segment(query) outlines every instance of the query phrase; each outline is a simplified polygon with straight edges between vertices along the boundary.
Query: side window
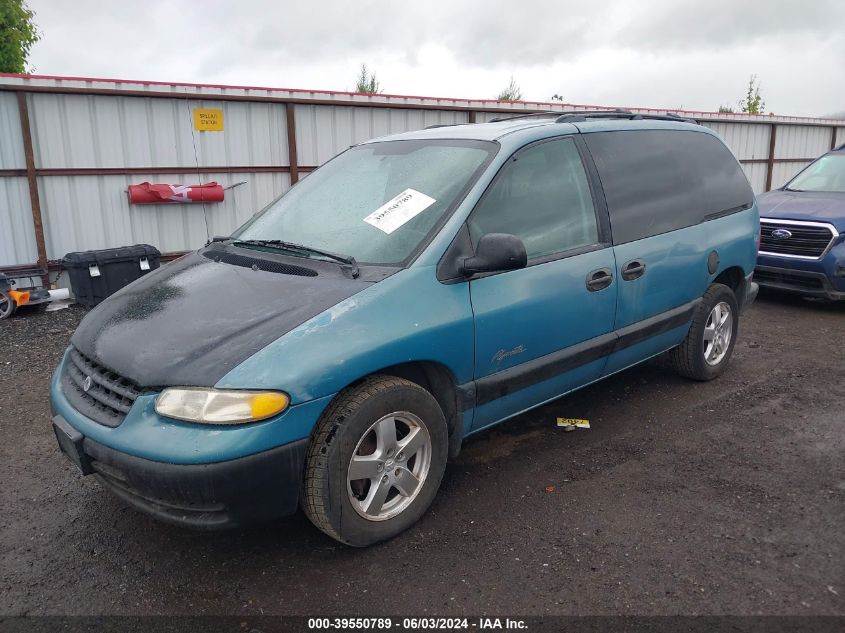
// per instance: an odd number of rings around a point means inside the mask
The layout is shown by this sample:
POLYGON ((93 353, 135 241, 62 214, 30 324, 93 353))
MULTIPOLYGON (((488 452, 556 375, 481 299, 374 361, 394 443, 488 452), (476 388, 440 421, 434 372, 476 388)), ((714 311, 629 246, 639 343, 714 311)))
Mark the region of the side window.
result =
POLYGON ((530 260, 598 242, 598 234, 596 217, 586 173, 573 138, 566 138, 540 143, 521 152, 506 165, 473 212, 468 222, 473 245, 484 235, 490 233, 506 233, 515 235, 524 242, 530 260))
POLYGON ((600 176, 608 205, 614 244, 625 243, 698 224, 710 216, 750 207, 754 196, 744 172, 727 147, 716 137, 705 132, 674 130, 629 130, 593 133, 584 135, 600 176))

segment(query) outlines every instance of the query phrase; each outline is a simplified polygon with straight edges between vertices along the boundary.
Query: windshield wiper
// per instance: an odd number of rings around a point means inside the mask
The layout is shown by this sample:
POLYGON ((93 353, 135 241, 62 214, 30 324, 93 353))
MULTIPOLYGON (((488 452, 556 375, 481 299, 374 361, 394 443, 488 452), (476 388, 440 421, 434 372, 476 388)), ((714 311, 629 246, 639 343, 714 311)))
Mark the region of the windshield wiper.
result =
POLYGON ((323 250, 308 246, 275 239, 264 240, 260 239, 253 239, 241 240, 235 239, 233 244, 249 244, 253 245, 292 251, 297 251, 305 253, 312 253, 335 261, 343 264, 349 268, 352 277, 356 279, 359 275, 359 267, 354 257, 323 250))

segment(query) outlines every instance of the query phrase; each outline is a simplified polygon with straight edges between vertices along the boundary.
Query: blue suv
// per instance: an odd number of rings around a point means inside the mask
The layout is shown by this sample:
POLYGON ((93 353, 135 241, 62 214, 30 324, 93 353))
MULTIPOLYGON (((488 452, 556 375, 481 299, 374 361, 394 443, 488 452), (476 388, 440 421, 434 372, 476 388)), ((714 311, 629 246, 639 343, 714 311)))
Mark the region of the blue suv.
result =
POLYGON ((711 130, 674 117, 645 117, 625 112, 584 112, 527 116, 483 124, 442 127, 381 138, 347 150, 314 172, 236 231, 136 281, 96 307, 82 320, 52 380, 53 426, 61 449, 84 474, 91 474, 125 502, 166 522, 202 529, 224 528, 294 512, 299 504, 317 527, 343 543, 361 547, 395 536, 421 518, 437 492, 448 458, 456 456, 465 437, 662 353, 688 378, 707 381, 724 372, 737 338, 740 312, 753 298, 759 219, 753 193, 735 157, 711 130))
POLYGON ((829 300, 845 300, 845 144, 817 159, 781 188, 761 195, 758 199, 761 216, 761 231, 760 250, 755 278, 762 286, 829 300))

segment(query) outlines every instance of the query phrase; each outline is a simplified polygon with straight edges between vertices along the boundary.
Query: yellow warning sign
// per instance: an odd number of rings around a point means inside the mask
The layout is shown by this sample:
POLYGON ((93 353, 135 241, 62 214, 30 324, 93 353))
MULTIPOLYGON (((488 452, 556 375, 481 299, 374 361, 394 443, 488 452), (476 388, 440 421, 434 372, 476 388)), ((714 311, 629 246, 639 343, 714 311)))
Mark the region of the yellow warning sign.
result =
POLYGON ((223 109, 206 109, 194 108, 193 112, 194 128, 199 131, 224 131, 223 109))

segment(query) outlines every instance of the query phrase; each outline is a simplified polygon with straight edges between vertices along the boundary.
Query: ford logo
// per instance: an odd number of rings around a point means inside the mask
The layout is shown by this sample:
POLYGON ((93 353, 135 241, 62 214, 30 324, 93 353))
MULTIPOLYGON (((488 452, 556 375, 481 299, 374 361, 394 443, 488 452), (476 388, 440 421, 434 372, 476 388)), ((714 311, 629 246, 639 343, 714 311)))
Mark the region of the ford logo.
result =
POLYGON ((778 240, 784 240, 792 237, 792 233, 788 230, 784 229, 776 229, 771 232, 771 238, 778 240))

